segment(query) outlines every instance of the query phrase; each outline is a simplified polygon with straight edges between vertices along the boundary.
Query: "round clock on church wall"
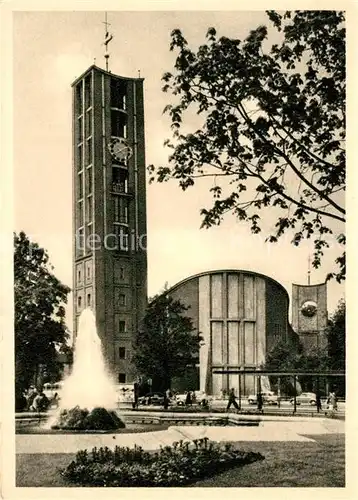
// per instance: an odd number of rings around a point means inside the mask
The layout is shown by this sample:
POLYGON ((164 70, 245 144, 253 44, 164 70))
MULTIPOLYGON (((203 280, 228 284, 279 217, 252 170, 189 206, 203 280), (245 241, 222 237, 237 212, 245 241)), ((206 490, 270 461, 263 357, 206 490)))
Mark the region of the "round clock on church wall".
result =
POLYGON ((113 159, 117 161, 126 161, 132 156, 133 152, 127 141, 123 138, 119 138, 115 137, 110 140, 108 147, 113 159))
POLYGON ((317 312, 317 303, 313 301, 309 300, 307 301, 305 301, 301 307, 301 313, 306 317, 310 317, 308 318, 315 316, 317 312))

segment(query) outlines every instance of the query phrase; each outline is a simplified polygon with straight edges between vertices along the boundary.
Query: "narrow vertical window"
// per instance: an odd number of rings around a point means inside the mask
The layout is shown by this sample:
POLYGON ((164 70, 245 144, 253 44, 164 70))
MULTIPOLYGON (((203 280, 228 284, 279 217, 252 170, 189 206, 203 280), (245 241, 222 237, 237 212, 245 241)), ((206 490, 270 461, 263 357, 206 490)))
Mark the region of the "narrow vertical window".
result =
POLYGON ((90 74, 86 76, 85 81, 85 108, 86 110, 91 106, 92 102, 92 87, 91 89, 92 83, 92 75, 90 74))
POLYGON ((81 115, 83 112, 83 83, 81 80, 76 87, 76 93, 75 97, 76 101, 76 113, 77 115, 81 115))

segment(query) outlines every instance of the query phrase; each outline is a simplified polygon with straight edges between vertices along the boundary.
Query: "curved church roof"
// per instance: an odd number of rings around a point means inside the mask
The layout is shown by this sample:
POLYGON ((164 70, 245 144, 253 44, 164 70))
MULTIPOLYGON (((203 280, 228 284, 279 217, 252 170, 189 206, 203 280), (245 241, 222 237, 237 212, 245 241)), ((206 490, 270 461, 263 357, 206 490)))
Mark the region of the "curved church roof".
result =
POLYGON ((171 287, 167 291, 167 293, 174 290, 189 281, 193 279, 198 278, 202 276, 217 274, 228 273, 233 273, 240 274, 238 273, 249 275, 256 276, 270 281, 284 291, 289 299, 289 294, 282 284, 270 277, 261 273, 249 270, 239 269, 235 269, 231 268, 227 269, 223 268, 225 269, 220 269, 210 270, 192 275, 180 281, 171 287))

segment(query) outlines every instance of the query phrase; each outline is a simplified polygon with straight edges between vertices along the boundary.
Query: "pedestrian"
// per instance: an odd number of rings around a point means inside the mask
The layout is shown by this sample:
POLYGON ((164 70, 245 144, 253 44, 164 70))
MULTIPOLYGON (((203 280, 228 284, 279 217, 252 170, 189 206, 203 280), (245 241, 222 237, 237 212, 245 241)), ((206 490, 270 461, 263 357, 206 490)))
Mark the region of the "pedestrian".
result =
POLYGON ((36 389, 34 386, 30 386, 26 396, 27 404, 27 410, 30 411, 32 407, 34 399, 38 394, 36 389))
POLYGON ((263 397, 261 392, 260 391, 257 395, 257 407, 258 411, 262 412, 263 406, 263 397))
POLYGON ((335 393, 334 390, 331 394, 331 397, 330 397, 332 409, 333 411, 337 411, 338 408, 337 403, 337 398, 335 393))
POLYGON ((57 392, 56 391, 52 398, 50 402, 50 406, 53 407, 57 408, 59 405, 59 396, 57 392))
POLYGON ((237 411, 239 410, 239 407, 236 401, 235 391, 234 388, 231 388, 230 392, 229 392, 227 408, 226 407, 227 412, 231 406, 232 404, 237 411))
POLYGON ((209 402, 207 398, 205 396, 201 401, 200 403, 202 407, 204 410, 208 410, 210 409, 209 406, 209 402))
POLYGON ((47 410, 49 405, 49 401, 45 394, 40 390, 39 392, 34 399, 31 408, 34 411, 39 412, 43 412, 47 410))
POLYGON ((319 413, 322 408, 321 399, 321 397, 319 389, 317 389, 316 394, 316 401, 317 413, 319 413))
POLYGON ((327 410, 331 410, 331 394, 330 392, 327 398, 326 404, 327 408, 327 410))
POLYGON ((191 393, 189 390, 186 395, 185 405, 192 405, 192 402, 191 393))
POLYGON ((169 405, 171 392, 169 388, 165 391, 164 396, 164 400, 163 405, 165 410, 167 410, 169 405))
POLYGON ((132 405, 133 409, 137 409, 138 408, 139 394, 139 384, 136 382, 135 381, 133 388, 134 386, 133 397, 134 395, 134 400, 132 405))

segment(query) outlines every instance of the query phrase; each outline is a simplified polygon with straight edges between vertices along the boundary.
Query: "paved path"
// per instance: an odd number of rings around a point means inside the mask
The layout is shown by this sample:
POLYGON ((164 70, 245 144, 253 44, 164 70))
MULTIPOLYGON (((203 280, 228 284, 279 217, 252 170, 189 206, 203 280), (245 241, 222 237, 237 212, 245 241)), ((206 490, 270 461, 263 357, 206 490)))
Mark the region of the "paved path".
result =
POLYGON ((136 444, 147 450, 155 450, 161 446, 170 445, 176 441, 207 437, 212 440, 220 441, 315 441, 302 435, 310 435, 332 433, 344 433, 345 425, 343 421, 328 419, 294 419, 277 421, 279 420, 263 419, 258 427, 243 427, 237 426, 229 427, 201 426, 171 426, 167 430, 142 433, 122 434, 24 434, 16 435, 16 453, 74 453, 81 449, 89 449, 102 446, 114 447, 115 445, 132 447, 136 444))

